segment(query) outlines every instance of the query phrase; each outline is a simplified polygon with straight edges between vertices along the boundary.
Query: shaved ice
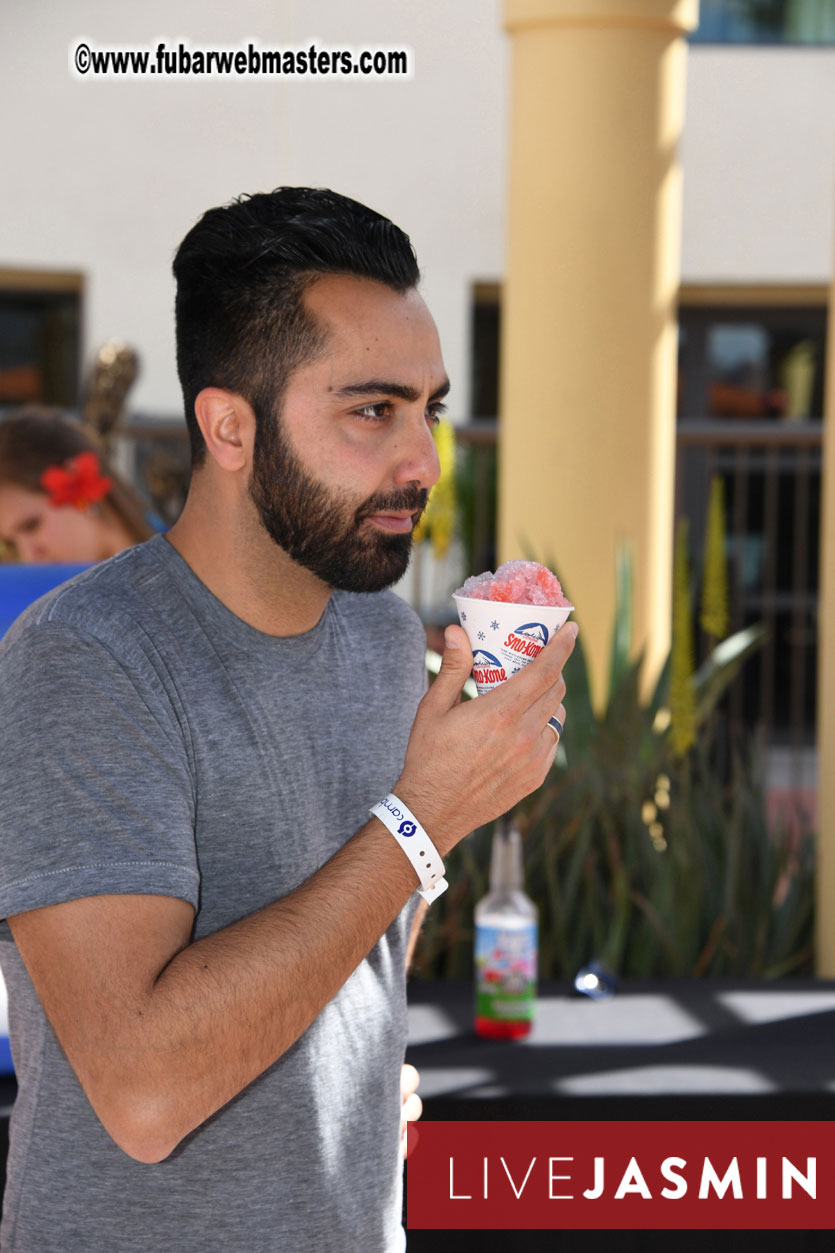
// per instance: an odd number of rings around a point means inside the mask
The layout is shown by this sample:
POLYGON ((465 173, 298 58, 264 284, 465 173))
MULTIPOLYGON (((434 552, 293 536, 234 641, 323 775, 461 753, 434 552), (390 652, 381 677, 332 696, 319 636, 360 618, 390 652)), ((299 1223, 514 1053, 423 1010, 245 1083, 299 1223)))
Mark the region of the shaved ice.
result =
POLYGON ((556 576, 544 566, 532 561, 514 560, 501 564, 495 574, 489 571, 468 578, 454 595, 472 599, 526 605, 568 607, 569 603, 556 576))

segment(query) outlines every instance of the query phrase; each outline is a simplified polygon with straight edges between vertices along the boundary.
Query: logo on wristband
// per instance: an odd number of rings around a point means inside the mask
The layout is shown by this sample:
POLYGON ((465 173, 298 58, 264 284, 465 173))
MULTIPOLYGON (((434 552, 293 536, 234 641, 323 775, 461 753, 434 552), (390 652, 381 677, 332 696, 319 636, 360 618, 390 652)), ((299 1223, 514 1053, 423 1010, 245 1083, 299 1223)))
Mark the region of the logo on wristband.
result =
POLYGON ((379 804, 383 808, 387 810, 396 819, 402 819, 399 824, 397 833, 402 836, 406 837, 410 837, 415 835, 418 829, 416 821, 410 818, 406 818, 402 809, 392 802, 398 798, 393 798, 389 796, 384 798, 379 804))
POLYGON ((416 872, 421 885, 418 892, 429 904, 449 887, 443 876, 444 867, 437 849, 404 803, 395 794, 389 794, 369 811, 376 815, 395 838, 416 872), (410 837, 420 834, 420 839, 413 844, 409 842, 410 837))

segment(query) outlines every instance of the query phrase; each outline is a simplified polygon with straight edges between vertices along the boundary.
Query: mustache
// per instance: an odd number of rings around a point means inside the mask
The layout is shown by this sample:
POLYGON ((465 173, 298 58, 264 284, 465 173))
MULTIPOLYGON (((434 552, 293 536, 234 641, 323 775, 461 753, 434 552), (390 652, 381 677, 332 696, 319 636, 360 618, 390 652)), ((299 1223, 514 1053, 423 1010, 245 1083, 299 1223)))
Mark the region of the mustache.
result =
POLYGON ((385 495, 381 493, 371 497, 359 507, 356 513, 357 524, 366 517, 382 512, 408 512, 418 515, 422 514, 426 506, 429 494, 428 489, 408 488, 403 489, 385 495))

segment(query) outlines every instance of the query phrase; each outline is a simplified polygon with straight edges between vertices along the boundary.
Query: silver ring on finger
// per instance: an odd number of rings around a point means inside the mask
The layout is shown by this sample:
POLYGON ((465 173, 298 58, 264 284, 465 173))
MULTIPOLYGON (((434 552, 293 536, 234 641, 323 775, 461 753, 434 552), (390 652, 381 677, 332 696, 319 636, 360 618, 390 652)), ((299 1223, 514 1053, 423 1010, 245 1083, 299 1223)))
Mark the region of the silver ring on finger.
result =
POLYGON ((556 739, 559 740, 563 733, 563 724, 556 716, 552 716, 548 721, 547 726, 554 731, 556 739))

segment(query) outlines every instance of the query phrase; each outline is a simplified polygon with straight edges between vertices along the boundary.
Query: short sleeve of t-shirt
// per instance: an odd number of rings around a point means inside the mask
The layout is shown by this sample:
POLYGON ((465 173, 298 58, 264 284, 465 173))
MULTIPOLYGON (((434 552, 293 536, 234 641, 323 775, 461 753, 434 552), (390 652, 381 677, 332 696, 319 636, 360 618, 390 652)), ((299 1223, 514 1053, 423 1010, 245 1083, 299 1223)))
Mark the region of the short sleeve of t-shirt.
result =
POLYGON ((146 893, 181 897, 197 908, 199 880, 194 838, 195 797, 185 735, 161 680, 139 650, 129 664, 114 655, 108 646, 84 631, 64 623, 41 620, 16 633, 13 642, 4 641, 0 663, 0 797, 0 917, 85 896, 112 893, 146 893))

